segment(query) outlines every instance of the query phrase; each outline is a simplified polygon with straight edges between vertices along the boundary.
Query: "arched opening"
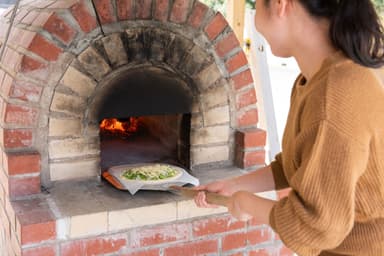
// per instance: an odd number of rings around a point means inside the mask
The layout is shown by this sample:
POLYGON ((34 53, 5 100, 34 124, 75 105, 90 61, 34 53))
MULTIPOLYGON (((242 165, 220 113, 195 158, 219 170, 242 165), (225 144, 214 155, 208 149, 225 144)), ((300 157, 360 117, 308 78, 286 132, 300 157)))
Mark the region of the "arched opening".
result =
POLYGON ((105 170, 112 166, 127 164, 158 162, 174 164, 189 168, 190 150, 190 133, 191 111, 193 99, 193 95, 190 85, 176 74, 167 70, 155 67, 141 67, 127 70, 119 73, 116 77, 100 88, 98 103, 96 107, 97 121, 99 125, 101 171, 105 170))

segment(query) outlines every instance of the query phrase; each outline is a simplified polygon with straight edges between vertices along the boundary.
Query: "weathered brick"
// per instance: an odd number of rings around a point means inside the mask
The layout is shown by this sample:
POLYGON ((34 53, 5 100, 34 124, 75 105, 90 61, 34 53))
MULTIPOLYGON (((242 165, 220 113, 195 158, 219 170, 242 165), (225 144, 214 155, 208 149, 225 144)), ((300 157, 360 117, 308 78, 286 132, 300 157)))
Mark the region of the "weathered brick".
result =
POLYGON ((61 83, 75 92, 80 96, 84 97, 88 97, 93 93, 94 89, 96 86, 96 82, 90 77, 74 68, 74 67, 70 66, 66 71, 61 81, 61 83))
POLYGON ((164 255, 170 256, 191 255, 203 255, 212 253, 217 253, 218 251, 218 242, 215 238, 214 240, 209 240, 197 241, 188 243, 184 243, 179 245, 171 246, 173 247, 164 248, 164 255))
POLYGON ((29 195, 36 194, 40 193, 40 176, 35 176, 37 177, 16 178, 10 177, 9 180, 9 194, 11 198, 17 197, 20 196, 24 196, 29 195))
POLYGON ((50 108, 52 112, 53 111, 61 112, 71 114, 75 116, 82 116, 83 112, 85 109, 86 104, 85 100, 79 97, 60 93, 55 93, 53 97, 52 103, 50 108))
POLYGON ((85 253, 84 255, 99 255, 118 252, 122 247, 126 246, 127 242, 125 237, 122 235, 120 236, 101 237, 99 238, 91 239, 84 241, 85 253))
POLYGON ((90 32, 97 27, 97 25, 96 18, 91 13, 87 6, 84 4, 84 0, 80 2, 71 7, 71 13, 78 23, 80 27, 85 33, 89 33, 90 32))
POLYGON ((29 244, 38 243, 46 241, 56 239, 56 224, 55 219, 53 213, 49 210, 32 210, 34 211, 24 212, 21 214, 17 214, 17 219, 20 226, 20 231, 21 243, 22 245, 29 244))
POLYGON ((256 92, 254 88, 251 88, 247 90, 237 94, 236 97, 236 108, 239 109, 255 104, 257 102, 256 97, 256 92))
POLYGON ((110 0, 94 0, 94 3, 99 17, 102 24, 106 24, 111 23, 116 21, 116 18, 114 14, 113 15, 114 10, 112 4, 110 0))
POLYGON ((6 153, 5 152, 3 162, 4 160, 4 164, 5 171, 9 174, 7 175, 12 175, 32 173, 36 173, 40 171, 40 155, 36 152, 18 152, 16 153, 6 153))
POLYGON ((238 127, 245 127, 255 125, 257 125, 258 121, 258 113, 256 109, 251 109, 243 113, 239 113, 237 117, 237 123, 238 127))
POLYGON ((216 126, 203 128, 196 130, 192 136, 191 137, 191 145, 203 145, 217 143, 221 143, 228 142, 229 138, 229 127, 226 125, 222 125, 220 126, 216 126))
POLYGON ((15 124, 29 126, 35 125, 37 121, 38 115, 39 114, 37 109, 30 107, 17 105, 9 104, 9 103, 5 105, 5 107, 4 122, 8 124, 15 124))
POLYGON ((23 72, 27 72, 34 71, 40 69, 42 69, 46 67, 46 64, 42 63, 41 62, 34 59, 28 56, 23 56, 20 67, 20 71, 23 72))
POLYGON ((189 9, 190 5, 193 1, 187 0, 175 0, 173 4, 170 17, 170 21, 174 22, 175 23, 182 23, 186 22, 189 9))
POLYGON ((44 25, 44 27, 42 27, 64 43, 68 45, 72 41, 76 34, 76 31, 61 18, 56 14, 53 14, 44 25))
POLYGON ((248 85, 254 84, 253 83, 253 78, 250 69, 248 69, 232 77, 233 85, 235 90, 238 90, 248 85))
POLYGON ((89 47, 81 53, 78 57, 79 61, 86 70, 87 71, 98 81, 102 79, 105 75, 111 71, 111 69, 107 62, 104 59, 93 47, 89 47))
POLYGON ((217 55, 221 58, 225 57, 225 56, 237 47, 240 47, 239 41, 234 33, 235 32, 232 32, 226 36, 222 38, 215 44, 215 48, 217 55))
POLYGON ((143 249, 145 250, 140 250, 131 252, 127 252, 119 253, 120 256, 157 256, 161 255, 160 253, 160 249, 143 249))
POLYGON ((28 147, 32 146, 32 131, 29 129, 2 129, 4 130, 0 130, 3 132, 2 137, 2 142, 5 148, 8 149, 24 147, 28 147))
POLYGON ((267 228, 262 228, 264 229, 260 229, 252 230, 247 232, 247 236, 248 244, 251 245, 255 245, 266 242, 271 241, 273 241, 273 232, 271 232, 271 230, 267 228))
POLYGON ((149 19, 151 18, 152 6, 152 0, 142 0, 140 1, 136 1, 136 19, 149 19))
POLYGON ((198 29, 201 25, 208 10, 208 7, 200 2, 198 1, 196 1, 193 8, 192 12, 188 20, 188 22, 193 28, 198 29))
POLYGON ((197 237, 218 234, 230 231, 242 229, 246 227, 245 222, 237 221, 232 221, 232 218, 229 216, 225 216, 221 217, 198 220, 193 222, 193 235, 197 237))
POLYGON ((9 95, 10 98, 17 99, 24 101, 31 102, 39 102, 42 92, 43 87, 35 85, 27 81, 21 81, 19 80, 14 82, 10 88, 9 95))
POLYGON ((142 248, 147 247, 153 245, 157 245, 177 241, 181 241, 189 239, 189 235, 190 225, 188 224, 170 224, 172 225, 157 226, 153 228, 149 228, 139 229, 134 230, 130 233, 131 241, 131 246, 135 248, 142 248))
POLYGON ((56 61, 63 50, 54 44, 43 37, 41 35, 37 34, 34 38, 29 46, 28 50, 29 50, 49 61, 56 61))
POLYGON ((135 16, 133 6, 133 1, 135 0, 116 0, 117 15, 119 20, 131 20, 135 18, 135 16))
POLYGON ((218 12, 208 24, 205 28, 204 30, 210 40, 214 40, 228 25, 227 21, 226 20, 223 15, 219 12, 218 12))
POLYGON ((229 159, 229 149, 228 144, 224 146, 200 147, 191 149, 191 158, 194 166, 195 165, 224 161, 230 160, 229 159))
POLYGON ((164 22, 167 21, 169 12, 169 0, 155 0, 155 6, 154 15, 154 19, 157 20, 164 22))
POLYGON ((225 64, 227 69, 228 73, 232 73, 238 69, 248 64, 248 61, 246 56, 244 52, 242 51, 239 52, 227 60, 225 64))
POLYGON ((108 56, 109 60, 113 67, 114 66, 120 66, 127 63, 128 61, 128 57, 120 35, 121 34, 112 34, 112 35, 105 37, 102 39, 104 47, 105 50, 108 56))
POLYGON ((255 151, 247 152, 249 151, 241 152, 236 152, 236 166, 243 169, 246 168, 259 165, 264 165, 265 163, 265 151, 263 150, 259 150, 261 151, 255 151))
POLYGON ((54 159, 56 158, 73 157, 83 155, 93 155, 99 153, 99 146, 96 142, 96 139, 76 138, 71 139, 53 140, 49 142, 49 147, 50 157, 54 159))
POLYGON ((253 129, 240 130, 236 131, 235 136, 235 142, 237 146, 243 149, 245 148, 262 147, 266 145, 266 132, 263 130, 256 128, 251 128, 253 129))
POLYGON ((200 90, 203 91, 207 89, 218 80, 222 76, 221 72, 217 66, 216 63, 212 63, 212 64, 208 66, 197 74, 197 79, 198 85, 200 90))
POLYGON ((41 255, 48 256, 56 256, 56 247, 53 245, 49 245, 47 246, 43 246, 35 248, 25 249, 23 249, 22 254, 22 256, 43 256, 41 255))
POLYGON ((229 123, 230 119, 230 113, 229 106, 221 106, 223 107, 219 107, 211 109, 206 111, 204 115, 204 124, 207 126, 217 125, 227 123, 229 123))
POLYGON ((227 251, 244 247, 247 245, 247 233, 243 232, 237 232, 239 233, 234 233, 226 235, 222 238, 222 249, 223 251, 227 251))
POLYGON ((49 125, 49 136, 67 136, 78 137, 82 134, 83 128, 81 121, 82 120, 78 118, 76 119, 64 119, 50 118, 49 125))

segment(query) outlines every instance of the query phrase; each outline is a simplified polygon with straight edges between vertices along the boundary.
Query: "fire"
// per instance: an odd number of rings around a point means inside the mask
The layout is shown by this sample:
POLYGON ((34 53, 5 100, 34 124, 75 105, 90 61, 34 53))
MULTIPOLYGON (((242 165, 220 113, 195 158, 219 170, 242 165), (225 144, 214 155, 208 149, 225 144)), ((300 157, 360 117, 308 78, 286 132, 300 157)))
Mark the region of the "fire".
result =
POLYGON ((134 133, 138 130, 138 119, 139 118, 131 117, 126 121, 121 121, 117 118, 103 119, 100 125, 100 131, 103 133, 107 133, 113 135, 128 135, 134 133))

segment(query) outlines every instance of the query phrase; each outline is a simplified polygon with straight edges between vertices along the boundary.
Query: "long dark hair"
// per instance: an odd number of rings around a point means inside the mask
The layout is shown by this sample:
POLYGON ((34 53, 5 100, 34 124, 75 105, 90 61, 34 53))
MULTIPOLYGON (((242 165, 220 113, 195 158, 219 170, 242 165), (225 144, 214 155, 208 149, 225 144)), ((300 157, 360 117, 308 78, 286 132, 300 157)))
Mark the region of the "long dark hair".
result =
MULTIPOLYGON (((328 18, 330 21, 330 37, 334 46, 342 51, 347 56, 356 62, 364 66, 376 68, 384 65, 384 31, 383 26, 371 0, 299 0, 300 2, 312 16, 328 18)), ((266 0, 267 3, 271 0, 266 0)))

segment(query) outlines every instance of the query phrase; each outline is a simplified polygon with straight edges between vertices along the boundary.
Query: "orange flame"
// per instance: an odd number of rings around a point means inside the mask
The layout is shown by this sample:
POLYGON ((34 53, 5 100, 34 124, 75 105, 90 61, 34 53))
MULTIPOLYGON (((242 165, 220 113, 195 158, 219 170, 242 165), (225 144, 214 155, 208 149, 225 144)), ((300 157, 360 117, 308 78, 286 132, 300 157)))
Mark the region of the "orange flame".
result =
POLYGON ((132 117, 130 117, 128 121, 119 121, 117 118, 103 119, 100 125, 100 128, 101 132, 105 132, 106 133, 119 135, 120 134, 126 135, 129 134, 136 132, 138 129, 138 118, 132 117))

